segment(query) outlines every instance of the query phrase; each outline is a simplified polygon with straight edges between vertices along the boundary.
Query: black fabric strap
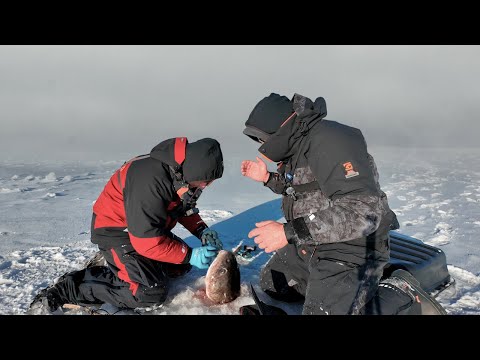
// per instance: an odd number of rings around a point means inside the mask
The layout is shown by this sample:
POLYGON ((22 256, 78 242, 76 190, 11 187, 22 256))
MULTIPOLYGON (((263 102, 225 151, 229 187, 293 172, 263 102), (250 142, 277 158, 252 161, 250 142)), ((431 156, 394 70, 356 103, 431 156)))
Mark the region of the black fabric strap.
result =
POLYGON ((297 193, 301 193, 308 192, 321 189, 320 188, 319 183, 316 181, 314 181, 309 183, 297 185, 291 185, 294 189, 296 194, 297 193))

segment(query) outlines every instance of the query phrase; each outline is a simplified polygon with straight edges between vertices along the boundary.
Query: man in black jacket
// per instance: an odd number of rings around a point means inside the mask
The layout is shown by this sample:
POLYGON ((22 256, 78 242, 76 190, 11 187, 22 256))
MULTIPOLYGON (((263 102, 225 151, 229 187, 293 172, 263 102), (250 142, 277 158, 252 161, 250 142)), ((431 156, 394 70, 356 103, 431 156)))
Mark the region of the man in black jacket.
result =
POLYGON ((327 113, 325 100, 320 97, 313 101, 296 93, 292 100, 273 93, 256 104, 247 121, 244 134, 262 144, 258 150, 265 158, 278 163, 278 173, 268 172, 266 164, 259 158, 255 161, 242 161, 241 174, 264 184, 276 193, 283 195, 282 209, 287 222, 283 224, 272 220, 262 221, 249 234, 259 246, 268 253, 276 251, 262 271, 260 281, 261 288, 273 298, 287 302, 304 300, 303 314, 421 314, 420 300, 429 296, 415 284, 415 279, 402 271, 395 273, 379 287, 379 282, 389 258, 389 230, 398 228, 396 217, 389 207, 386 195, 380 188, 376 166, 360 130, 337 122, 323 119, 327 113))
POLYGON ((215 139, 206 138, 190 143, 184 138, 173 138, 164 141, 153 148, 150 154, 139 156, 127 162, 113 174, 94 204, 91 228, 91 241, 99 246, 101 261, 96 261, 86 268, 63 275, 56 284, 43 290, 36 296, 29 309, 29 314, 42 314, 55 312, 65 303, 85 305, 109 303, 121 308, 146 307, 163 303, 167 295, 169 279, 185 273, 193 266, 206 270, 222 247, 218 234, 207 226, 198 213, 196 202, 203 189, 223 174, 223 158, 219 143, 215 139), (171 231, 178 221, 202 241, 202 245, 193 249, 171 231))

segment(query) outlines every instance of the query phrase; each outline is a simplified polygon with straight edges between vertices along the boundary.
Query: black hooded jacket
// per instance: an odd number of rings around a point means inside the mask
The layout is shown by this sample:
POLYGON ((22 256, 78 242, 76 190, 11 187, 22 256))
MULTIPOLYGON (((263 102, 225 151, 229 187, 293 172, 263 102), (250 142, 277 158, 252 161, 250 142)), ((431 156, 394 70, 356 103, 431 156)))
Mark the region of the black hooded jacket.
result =
MULTIPOLYGON (((186 263, 190 260, 191 250, 186 243, 170 232, 178 221, 197 237, 207 226, 197 213, 186 217, 179 209, 183 204, 174 186, 175 178, 173 169, 179 165, 175 160, 174 148, 175 138, 164 141, 155 146, 149 154, 132 159, 115 172, 94 204, 92 223, 92 241, 104 250, 125 244, 131 244, 140 255, 159 261, 170 263, 186 263)), ((213 139, 206 138, 186 145, 186 156, 182 167, 185 181, 203 180, 208 181, 220 178, 223 173, 223 158, 219 143, 213 139)))
MULTIPOLYGON (((284 226, 288 241, 298 246, 304 245, 315 246, 320 250, 326 251, 343 249, 347 252, 353 248, 366 247, 368 242, 385 241, 390 225, 395 222, 393 212, 389 209, 386 196, 381 190, 378 181, 378 175, 373 158, 368 154, 366 142, 360 130, 337 122, 324 119, 327 113, 324 98, 317 98, 315 102, 296 93, 291 101, 276 94, 272 94, 260 102, 252 112, 246 123, 244 133, 252 138, 258 138, 265 141, 258 150, 266 157, 279 164, 278 173, 271 173, 266 185, 275 192, 283 195, 282 208, 287 222, 284 226), (271 111, 276 111, 276 118, 264 116, 270 106, 271 111), (295 197, 288 195, 286 189, 291 186, 296 190, 295 197), (289 184, 287 174, 293 175, 293 179, 289 184), (276 121, 276 127, 271 125, 271 121, 276 121), (259 114, 258 108, 261 103, 262 110, 259 114), (263 126, 266 118, 269 125, 263 126)), ((387 250, 381 246, 383 253, 387 250)))

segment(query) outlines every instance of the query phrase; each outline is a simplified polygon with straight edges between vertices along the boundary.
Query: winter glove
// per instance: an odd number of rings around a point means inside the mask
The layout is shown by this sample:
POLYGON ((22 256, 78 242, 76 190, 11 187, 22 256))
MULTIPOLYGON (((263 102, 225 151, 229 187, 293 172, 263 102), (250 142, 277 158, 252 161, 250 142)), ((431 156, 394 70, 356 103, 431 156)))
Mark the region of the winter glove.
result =
POLYGON ((204 246, 198 247, 192 249, 191 257, 189 263, 194 266, 200 269, 207 269, 216 257, 218 253, 217 248, 211 245, 204 246))
POLYGON ((202 232, 201 236, 201 240, 203 245, 210 245, 215 246, 217 250, 222 250, 223 248, 223 244, 219 237, 217 232, 214 230, 207 228, 202 232))

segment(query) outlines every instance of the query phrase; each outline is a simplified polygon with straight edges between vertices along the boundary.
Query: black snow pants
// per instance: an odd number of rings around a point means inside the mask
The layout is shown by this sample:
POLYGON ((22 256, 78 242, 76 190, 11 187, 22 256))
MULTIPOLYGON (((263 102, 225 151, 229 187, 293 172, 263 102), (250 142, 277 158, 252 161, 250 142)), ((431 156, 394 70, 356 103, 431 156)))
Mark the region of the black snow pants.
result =
POLYGON ((167 296, 169 279, 187 273, 191 268, 191 264, 171 264, 159 262, 142 256, 135 251, 131 245, 125 245, 101 251, 109 266, 95 266, 65 274, 57 283, 55 287, 64 303, 70 303, 83 305, 108 303, 121 308, 128 308, 145 307, 162 304, 167 296))
POLYGON ((337 315, 355 314, 378 315, 388 315, 409 313, 409 309, 413 303, 410 297, 400 291, 395 291, 389 288, 378 287, 386 263, 386 259, 363 259, 359 256, 352 262, 353 257, 341 251, 323 253, 313 246, 303 246, 298 248, 294 245, 290 244, 276 252, 262 270, 260 277, 260 286, 268 295, 277 300, 288 302, 292 302, 304 300, 303 315, 324 315, 328 314, 337 315))

